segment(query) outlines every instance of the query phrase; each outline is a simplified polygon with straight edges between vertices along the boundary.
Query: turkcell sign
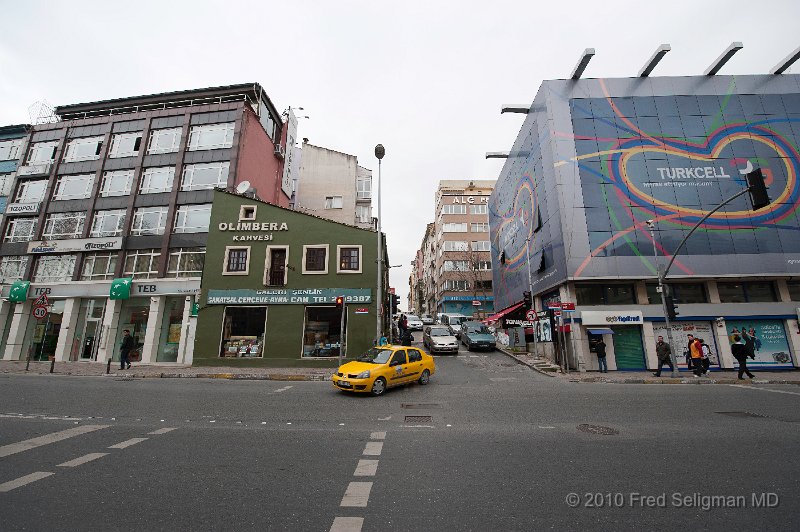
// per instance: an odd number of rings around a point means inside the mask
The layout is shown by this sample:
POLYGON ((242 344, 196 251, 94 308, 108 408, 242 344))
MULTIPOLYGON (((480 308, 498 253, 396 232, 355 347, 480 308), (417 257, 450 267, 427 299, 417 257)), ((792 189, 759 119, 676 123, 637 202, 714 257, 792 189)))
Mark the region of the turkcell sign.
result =
POLYGON ((371 303, 372 299, 371 289, 348 289, 327 288, 323 289, 274 289, 252 290, 245 289, 227 290, 220 290, 208 289, 207 304, 246 305, 261 304, 265 305, 276 304, 303 304, 326 303, 335 304, 337 296, 344 296, 345 304, 352 303, 371 303))

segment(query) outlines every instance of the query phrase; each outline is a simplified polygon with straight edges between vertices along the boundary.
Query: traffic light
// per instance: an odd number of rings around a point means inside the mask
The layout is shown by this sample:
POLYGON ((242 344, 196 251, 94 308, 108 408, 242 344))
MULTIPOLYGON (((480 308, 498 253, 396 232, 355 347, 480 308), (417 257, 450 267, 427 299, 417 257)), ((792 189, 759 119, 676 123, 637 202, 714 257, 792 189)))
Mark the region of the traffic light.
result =
POLYGON ((527 310, 531 310, 533 307, 532 295, 530 291, 524 291, 523 294, 523 307, 527 310))
POLYGON ((669 319, 675 319, 680 314, 678 310, 678 305, 676 305, 673 296, 667 295, 665 298, 666 312, 669 319))
POLYGON ((338 309, 342 309, 344 304, 344 296, 337 296, 336 299, 336 306, 338 309))
POLYGON ((746 179, 753 210, 758 210, 769 205, 770 201, 762 172, 759 167, 746 175, 746 179))
POLYGON ((399 300, 399 296, 396 294, 391 294, 391 302, 392 314, 396 314, 398 311, 399 300))

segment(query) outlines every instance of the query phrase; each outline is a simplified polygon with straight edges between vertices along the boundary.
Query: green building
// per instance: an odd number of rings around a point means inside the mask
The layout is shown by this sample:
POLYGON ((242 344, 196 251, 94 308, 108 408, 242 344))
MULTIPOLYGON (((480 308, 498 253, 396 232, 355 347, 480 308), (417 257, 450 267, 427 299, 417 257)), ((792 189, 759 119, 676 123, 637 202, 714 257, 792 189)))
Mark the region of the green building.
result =
POLYGON ((344 357, 356 357, 374 344, 376 337, 377 232, 351 226, 280 207, 247 197, 217 190, 214 194, 197 322, 193 360, 194 365, 335 367, 342 348, 344 357))

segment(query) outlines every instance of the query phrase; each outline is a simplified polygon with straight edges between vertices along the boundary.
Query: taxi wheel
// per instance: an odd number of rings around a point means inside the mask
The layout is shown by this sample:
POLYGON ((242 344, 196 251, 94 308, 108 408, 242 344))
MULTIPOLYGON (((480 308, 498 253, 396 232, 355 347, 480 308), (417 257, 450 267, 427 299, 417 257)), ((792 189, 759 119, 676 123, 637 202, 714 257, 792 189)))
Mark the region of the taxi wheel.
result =
POLYGON ((372 395, 376 396, 380 396, 385 392, 386 388, 386 380, 382 377, 378 377, 373 383, 371 390, 372 395))
POLYGON ((425 369, 422 373, 422 374, 418 380, 419 385, 425 385, 429 383, 430 375, 430 374, 429 370, 425 369))

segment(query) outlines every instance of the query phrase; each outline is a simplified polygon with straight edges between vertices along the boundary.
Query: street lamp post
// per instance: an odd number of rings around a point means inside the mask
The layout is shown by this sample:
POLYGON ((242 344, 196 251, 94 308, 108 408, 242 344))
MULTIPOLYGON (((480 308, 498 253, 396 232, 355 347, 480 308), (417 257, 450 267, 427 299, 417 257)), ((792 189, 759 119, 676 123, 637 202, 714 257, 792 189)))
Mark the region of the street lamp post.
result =
POLYGON ((654 232, 655 220, 647 220, 646 223, 650 232, 653 243, 654 255, 654 260, 657 272, 658 282, 658 290, 660 294, 667 332, 668 344, 670 347, 670 357, 672 364, 672 377, 678 377, 680 376, 677 364, 676 348, 673 344, 673 339, 671 325, 667 308, 664 286, 664 277, 660 268, 658 258, 656 242, 654 232))
POLYGON ((377 198, 377 235, 378 239, 377 250, 377 288, 376 292, 377 296, 376 345, 380 342, 382 335, 383 304, 382 289, 382 276, 383 268, 381 222, 381 161, 385 154, 385 147, 381 144, 377 144, 374 150, 375 155, 378 160, 378 175, 377 198))

